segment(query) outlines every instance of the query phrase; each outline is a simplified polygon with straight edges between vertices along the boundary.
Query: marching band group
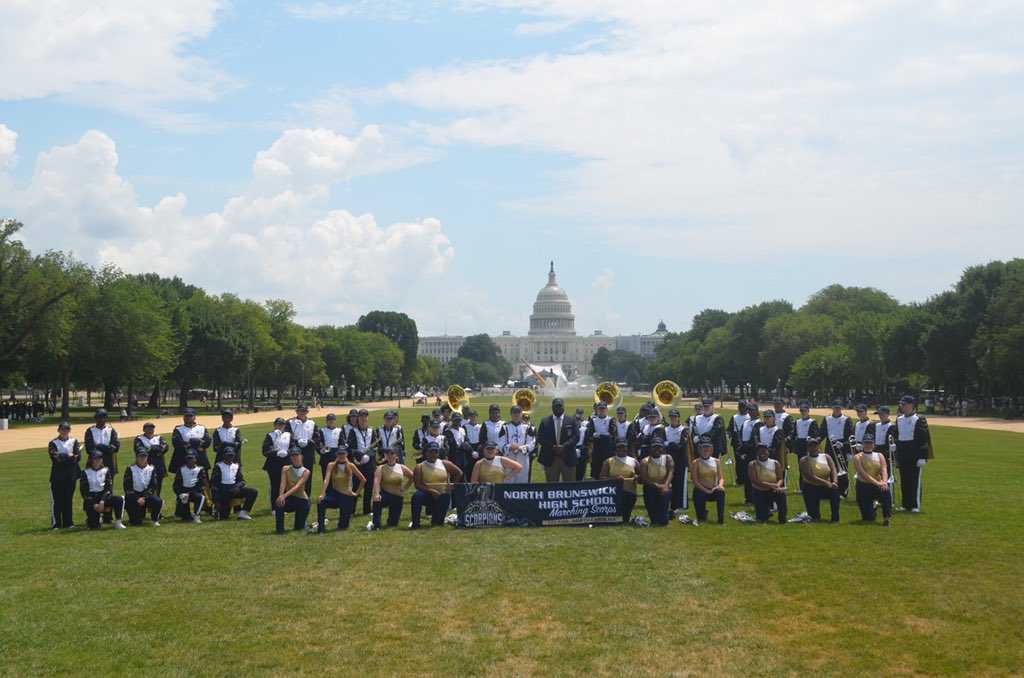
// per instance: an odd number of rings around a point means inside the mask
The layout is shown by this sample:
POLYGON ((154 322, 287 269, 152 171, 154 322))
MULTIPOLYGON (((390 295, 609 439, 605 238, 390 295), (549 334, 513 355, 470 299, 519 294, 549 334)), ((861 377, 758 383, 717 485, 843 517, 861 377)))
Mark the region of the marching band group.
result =
MULTIPOLYGON (((537 396, 525 388, 516 394, 506 422, 499 405, 490 404, 486 421, 456 397, 427 415, 410 437, 416 466, 406 466, 406 438, 397 411, 385 412, 382 427, 369 427, 367 409, 351 409, 343 426, 329 413, 323 429, 308 417, 309 407, 299 404, 292 419, 277 418, 260 447, 278 533, 284 533, 286 513, 294 513, 294 529, 322 535, 329 521, 327 510, 338 510, 337 530, 348 529, 362 499, 362 515, 371 515, 367 530, 399 525, 407 491, 412 487, 410 528, 419 528, 424 511, 433 525, 445 524, 455 483, 530 483, 534 462, 541 464, 547 482, 622 479, 620 498, 623 522, 630 522, 637 499, 642 497, 651 525, 667 525, 674 514, 684 523, 708 522, 710 505, 714 505, 718 524, 725 521, 725 466, 734 466, 733 483, 743 487, 744 503, 754 507, 754 516, 741 512, 739 519, 766 523, 775 515, 780 523, 821 521, 821 502, 828 502, 831 522, 839 522, 841 501, 853 487, 862 520, 875 521, 880 507, 887 526, 893 510, 920 511, 922 469, 933 453, 926 419, 917 413, 914 397, 903 396, 895 420, 886 406, 876 408, 877 422, 870 419, 866 405, 856 405, 856 418, 846 415, 839 400, 822 420, 811 419, 808 406, 800 405, 798 417, 786 412, 781 399, 761 414, 758 404, 742 402, 727 423, 709 399, 697 404, 685 422, 670 393, 656 391, 633 419, 605 383, 595 394, 594 412, 587 418, 582 407, 569 417, 560 398, 553 399, 551 411, 535 428, 529 418, 537 396), (797 457, 797 486, 806 510, 789 521, 790 453, 797 457), (323 486, 318 496, 313 493, 313 472, 316 467, 323 486), (686 514, 692 499, 696 520, 686 514), (308 523, 315 503, 316 521, 308 523)), ((143 525, 147 512, 154 527, 164 517, 163 478, 172 474, 174 513, 183 520, 199 523, 202 515, 247 520, 260 492, 243 477, 243 440, 229 409, 222 412, 222 425, 210 433, 188 408, 167 443, 150 422, 134 440, 135 463, 123 470, 123 494, 114 494, 121 441, 101 408, 84 436, 85 470, 80 469, 82 448, 64 421, 49 446, 53 530, 74 527, 73 504, 77 484, 90 530, 109 522, 122 530, 126 511, 130 525, 143 525)))

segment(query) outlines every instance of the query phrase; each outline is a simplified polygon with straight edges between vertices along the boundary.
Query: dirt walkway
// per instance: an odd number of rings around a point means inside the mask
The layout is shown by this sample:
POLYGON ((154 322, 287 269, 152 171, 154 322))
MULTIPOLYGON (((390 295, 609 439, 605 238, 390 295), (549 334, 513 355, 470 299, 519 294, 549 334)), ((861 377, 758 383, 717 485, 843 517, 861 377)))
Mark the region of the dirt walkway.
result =
MULTIPOLYGON (((35 448, 44 449, 56 435, 56 419, 52 426, 41 426, 0 431, 0 454, 20 450, 35 448)), ((294 409, 275 410, 234 415, 233 423, 237 426, 262 423, 270 423, 279 416, 289 418, 294 416, 294 409)), ((142 432, 143 420, 122 423, 115 421, 111 422, 121 438, 123 446, 142 432)), ((181 423, 181 418, 165 417, 151 420, 156 424, 158 434, 169 436, 175 426, 181 423)), ((222 424, 219 414, 198 414, 197 420, 211 431, 222 424)), ((369 410, 391 409, 399 407, 399 400, 359 404, 357 407, 369 410)), ((311 408, 310 415, 313 419, 325 416, 329 411, 333 411, 342 419, 350 407, 343 408, 311 408)), ((84 443, 86 424, 75 424, 72 430, 72 436, 84 443)), ((405 398, 403 405, 408 406, 411 401, 405 398)))

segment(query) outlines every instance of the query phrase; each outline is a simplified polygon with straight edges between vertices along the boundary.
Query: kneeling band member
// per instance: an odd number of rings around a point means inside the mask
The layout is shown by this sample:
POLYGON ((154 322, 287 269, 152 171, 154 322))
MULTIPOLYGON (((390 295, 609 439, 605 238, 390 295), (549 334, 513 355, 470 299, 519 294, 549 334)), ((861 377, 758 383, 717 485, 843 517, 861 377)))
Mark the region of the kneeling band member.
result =
POLYGON ((188 450, 184 457, 184 464, 178 468, 173 485, 173 489, 176 496, 176 508, 175 513, 183 520, 201 523, 200 514, 205 504, 204 489, 208 481, 206 470, 198 464, 197 455, 193 450, 188 450), (194 512, 189 508, 194 505, 194 512))
POLYGON ((384 507, 388 507, 388 516, 387 523, 390 528, 398 525, 404 505, 404 493, 413 482, 413 472, 405 465, 398 463, 398 452, 394 449, 385 450, 385 462, 377 468, 374 476, 372 518, 369 529, 378 531, 381 527, 381 519, 384 507))
POLYGON ((366 479, 357 466, 348 460, 348 450, 346 446, 339 446, 336 451, 335 459, 327 464, 323 489, 317 501, 317 511, 318 515, 317 528, 318 533, 324 533, 326 528, 326 510, 333 508, 339 509, 338 531, 349 529, 351 518, 354 513, 359 491, 353 491, 353 479, 358 478, 360 491, 365 488, 366 479))
POLYGON ((124 475, 125 503, 131 525, 142 525, 145 516, 146 508, 150 510, 153 527, 160 526, 159 520, 162 508, 163 502, 156 494, 157 479, 154 467, 148 464, 148 452, 140 449, 136 454, 136 464, 128 467, 124 475))
POLYGON ((281 469, 280 484, 274 508, 276 521, 276 532, 282 535, 285 531, 285 513, 295 512, 294 530, 298 531, 304 529, 310 509, 310 501, 305 489, 310 471, 303 463, 303 454, 299 447, 291 448, 289 455, 290 463, 281 469))
POLYGON ((757 522, 766 523, 770 520, 773 503, 778 511, 778 522, 784 525, 787 521, 787 510, 786 495, 784 487, 784 472, 780 463, 769 456, 769 448, 762 444, 756 446, 757 459, 748 465, 748 476, 752 484, 752 492, 757 522))
POLYGON ((712 501, 716 503, 718 524, 723 524, 725 511, 725 493, 722 467, 720 459, 712 456, 714 446, 709 436, 701 436, 698 447, 699 457, 692 462, 690 475, 693 479, 694 485, 692 497, 697 518, 699 522, 706 522, 708 518, 707 502, 712 501))
POLYGON ((806 510, 811 519, 816 522, 821 520, 821 500, 828 500, 830 507, 830 520, 834 523, 840 522, 840 491, 838 483, 838 470, 830 455, 821 453, 819 442, 815 437, 809 437, 806 441, 805 456, 801 457, 799 462, 802 494, 806 510))
POLYGON ((421 513, 425 506, 431 518, 431 524, 435 526, 443 525, 446 515, 451 503, 451 491, 453 483, 458 483, 462 477, 462 472, 456 464, 439 458, 440 446, 434 442, 427 446, 424 461, 418 464, 414 471, 413 481, 416 488, 411 500, 412 516, 412 529, 419 529, 421 513))
POLYGON ((114 525, 116 529, 125 529, 122 521, 125 504, 124 498, 113 494, 113 475, 104 464, 104 457, 102 451, 96 450, 90 456, 89 464, 83 473, 80 482, 80 489, 84 502, 84 508, 87 518, 87 525, 90 530, 99 529, 101 524, 101 516, 108 510, 112 510, 114 514, 114 525))
POLYGON ((497 442, 489 439, 484 443, 484 457, 476 462, 473 468, 471 479, 471 483, 505 483, 512 477, 521 472, 524 467, 518 462, 507 457, 497 457, 497 442))
POLYGON ((639 463, 634 457, 629 456, 628 452, 629 446, 626 438, 618 438, 615 443, 613 456, 604 461, 598 479, 621 479, 623 483, 623 492, 619 494, 623 519, 623 523, 629 523, 638 497, 636 481, 639 463))
POLYGON ((211 485, 212 494, 217 507, 217 518, 221 520, 227 520, 231 513, 231 505, 234 500, 239 499, 243 501, 242 509, 238 514, 238 520, 251 520, 249 513, 258 496, 258 490, 253 487, 248 487, 245 482, 240 465, 237 461, 237 454, 231 445, 223 447, 222 454, 222 461, 216 463, 212 472, 211 485))
POLYGON ((877 515, 873 502, 877 501, 882 505, 884 524, 889 525, 892 512, 892 498, 889 482, 889 471, 885 456, 875 451, 875 440, 869 436, 862 441, 863 451, 858 453, 854 457, 854 462, 857 473, 856 492, 856 497, 863 521, 875 522, 877 515))
POLYGON ((664 442, 659 436, 650 440, 648 456, 641 460, 640 467, 640 474, 643 485, 643 496, 645 507, 652 525, 664 526, 668 525, 671 494, 671 489, 674 467, 672 458, 664 454, 664 442))

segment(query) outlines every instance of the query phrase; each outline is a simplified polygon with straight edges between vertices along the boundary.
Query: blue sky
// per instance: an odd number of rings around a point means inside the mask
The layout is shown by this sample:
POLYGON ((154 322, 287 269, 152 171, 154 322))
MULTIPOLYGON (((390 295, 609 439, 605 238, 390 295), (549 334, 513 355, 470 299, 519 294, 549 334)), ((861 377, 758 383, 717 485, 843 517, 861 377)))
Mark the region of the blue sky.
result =
POLYGON ((964 267, 1024 253, 1024 6, 1006 2, 627 2, 607 0, 465 0, 461 2, 73 2, 8 0, 0 15, 0 213, 26 222, 22 237, 32 249, 69 248, 84 260, 185 278, 214 292, 293 300, 303 322, 346 324, 375 307, 409 312, 424 333, 526 332, 531 304, 552 259, 573 302, 579 333, 651 332, 660 318, 679 331, 704 307, 734 309, 775 297, 798 304, 831 282, 878 287, 905 301, 922 300, 954 283, 964 267))

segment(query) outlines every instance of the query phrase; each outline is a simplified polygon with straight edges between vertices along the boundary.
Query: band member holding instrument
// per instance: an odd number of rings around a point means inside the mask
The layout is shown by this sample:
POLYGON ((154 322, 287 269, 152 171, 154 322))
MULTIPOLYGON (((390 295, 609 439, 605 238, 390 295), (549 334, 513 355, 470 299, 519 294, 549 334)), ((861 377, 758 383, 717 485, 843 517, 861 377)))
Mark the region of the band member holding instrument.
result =
POLYGON ((854 438, 857 443, 861 443, 865 438, 870 437, 874 440, 876 425, 869 418, 867 404, 860 403, 855 406, 855 411, 857 416, 857 420, 854 424, 854 438))
POLYGON ((173 484, 176 502, 175 514, 184 521, 190 521, 196 523, 202 523, 200 515, 205 505, 206 499, 204 491, 208 481, 207 471, 197 464, 197 454, 192 449, 185 452, 184 464, 177 471, 173 484), (189 507, 194 506, 194 513, 189 507))
POLYGON ((724 419, 715 412, 714 402, 708 398, 701 402, 701 414, 695 415, 694 422, 696 433, 691 439, 698 440, 700 436, 707 436, 711 440, 713 448, 712 457, 719 458, 726 453, 726 435, 724 419))
POLYGON ((764 414, 763 426, 758 429, 758 442, 768 447, 771 458, 776 459, 785 470, 785 461, 783 449, 783 443, 785 435, 783 430, 777 425, 776 418, 776 414, 774 410, 766 410, 764 414))
POLYGON ((736 462, 737 482, 744 484, 744 503, 749 504, 753 502, 752 484, 747 472, 752 461, 756 461, 756 447, 760 440, 759 429, 764 425, 760 420, 759 406, 755 403, 750 403, 747 407, 748 418, 743 424, 740 438, 741 442, 738 456, 736 462))
POLYGON ((700 436, 698 444, 698 456, 690 465, 690 475, 693 479, 693 502, 698 522, 706 522, 708 518, 707 502, 712 501, 716 503, 718 524, 724 524, 725 508, 725 496, 723 472, 720 458, 713 457, 714 447, 711 436, 700 436))
POLYGON ((669 412, 669 424, 664 427, 666 453, 673 459, 674 473, 670 503, 670 510, 674 513, 680 513, 689 507, 686 495, 688 470, 690 462, 690 429, 681 423, 681 415, 678 409, 673 408, 669 412))
POLYGON ((522 471, 523 467, 520 463, 510 458, 497 456, 497 442, 488 440, 484 444, 484 457, 477 461, 472 470, 471 483, 505 483, 522 471))
POLYGON ((87 525, 90 530, 99 529, 101 524, 101 516, 109 509, 114 515, 114 528, 119 529, 126 529, 122 522, 125 504, 124 497, 113 495, 113 475, 103 464, 103 455, 101 451, 97 450, 90 455, 89 463, 81 476, 80 489, 84 503, 83 507, 87 517, 87 525))
POLYGON ((634 457, 630 456, 628 443, 625 438, 618 438, 615 443, 613 457, 606 459, 602 466, 598 479, 621 479, 623 483, 623 492, 619 494, 620 506, 624 524, 630 522, 638 495, 636 480, 640 464, 634 457))
POLYGON ((150 509, 153 527, 158 527, 163 504, 162 500, 155 494, 156 486, 155 468, 148 463, 148 450, 139 450, 136 454, 136 463, 128 467, 124 475, 125 504, 131 525, 137 526, 143 523, 146 509, 150 509))
POLYGON ((536 445, 534 437, 531 433, 531 428, 522 418, 522 408, 518 405, 513 405, 510 411, 511 421, 503 426, 498 438, 498 448, 502 451, 504 458, 513 460, 520 464, 524 470, 508 478, 507 482, 520 484, 530 482, 530 475, 536 445))
POLYGON ((595 413, 591 418, 584 436, 584 444, 590 448, 591 468, 591 478, 595 479, 599 477, 605 462, 614 455, 613 443, 615 439, 614 420, 608 416, 608 404, 600 400, 595 405, 595 413))
POLYGON ((460 467, 465 465, 470 455, 470 448, 467 439, 467 432, 463 425, 463 415, 459 412, 453 412, 449 424, 443 432, 445 443, 444 447, 446 451, 444 458, 454 463, 460 467))
POLYGON ((780 397, 775 397, 773 404, 773 410, 775 413, 777 425, 783 430, 787 440, 792 439, 793 435, 794 421, 793 417, 785 410, 785 400, 780 397))
POLYGON ((305 492, 307 499, 312 493, 312 471, 315 466, 316 454, 322 447, 322 436, 316 423, 308 417, 309 407, 303 403, 299 403, 296 408, 296 416, 288 421, 288 429, 291 435, 291 444, 298 447, 302 453, 303 465, 311 471, 306 477, 306 485, 305 492))
MULTIPOLYGON (((738 412, 731 416, 728 426, 728 432, 729 442, 733 452, 734 458, 737 462, 737 473, 739 470, 738 466, 739 460, 739 451, 741 447, 743 426, 749 418, 747 401, 741 400, 737 404, 738 412)), ((742 483, 737 477, 737 485, 742 483)))
POLYGON ((320 430, 323 443, 322 447, 318 451, 322 477, 326 479, 327 473, 327 466, 337 458, 338 451, 341 447, 345 447, 347 453, 347 439, 344 428, 337 425, 337 419, 335 413, 330 413, 326 415, 325 426, 320 430))
POLYGON ((831 522, 838 523, 840 519, 840 496, 837 467, 829 455, 820 453, 819 441, 812 436, 806 440, 806 454, 800 458, 801 488, 806 510, 812 521, 816 522, 821 520, 820 504, 823 499, 829 502, 831 512, 830 517, 831 522))
POLYGON ((70 436, 71 426, 67 421, 61 421, 58 426, 58 437, 48 443, 48 454, 51 460, 51 469, 49 481, 51 500, 51 529, 74 528, 73 513, 73 503, 76 481, 80 473, 79 461, 81 457, 81 449, 77 440, 70 436))
POLYGON ((163 480, 167 474, 166 455, 169 447, 162 437, 155 434, 155 424, 147 421, 143 426, 143 434, 134 439, 134 452, 145 448, 149 453, 149 460, 157 475, 157 496, 160 496, 163 480))
POLYGON ((920 512, 922 493, 921 479, 923 468, 933 456, 930 434, 926 418, 916 413, 916 401, 912 396, 904 395, 900 400, 901 414, 897 417, 896 424, 898 434, 896 440, 896 456, 900 475, 901 509, 916 513, 920 512))
POLYGON ((172 434, 172 442, 173 452, 170 465, 168 469, 170 473, 175 473, 182 464, 187 449, 192 449, 196 454, 199 465, 208 471, 211 467, 207 454, 207 450, 213 441, 205 426, 196 422, 196 414, 194 409, 188 407, 183 414, 183 423, 175 428, 172 434))
POLYGON ((766 523, 770 520, 773 504, 778 511, 778 522, 784 525, 787 521, 787 507, 783 467, 776 459, 770 458, 769 449, 765 444, 758 444, 755 449, 757 458, 748 465, 748 475, 752 484, 756 520, 761 523, 766 523))
POLYGON ((870 437, 862 441, 863 451, 854 455, 854 463, 857 474, 856 497, 863 521, 875 522, 877 516, 874 502, 878 501, 882 507, 885 526, 889 526, 892 512, 892 497, 889 482, 889 475, 888 466, 884 455, 876 452, 874 439, 870 437))
POLYGON ((832 456, 839 472, 839 487, 841 496, 845 498, 848 494, 850 481, 848 471, 848 465, 853 456, 848 447, 848 440, 853 434, 853 423, 849 417, 842 413, 842 402, 836 399, 832 404, 832 413, 824 417, 819 427, 819 433, 827 438, 828 442, 824 451, 832 456))
POLYGON ((412 446, 416 453, 416 459, 422 459, 424 455, 424 445, 423 441, 428 431, 431 420, 431 415, 424 413, 421 417, 421 426, 414 432, 412 446))
POLYGON ((817 443, 820 439, 818 424, 810 415, 810 409, 808 404, 804 403, 799 406, 800 418, 795 421, 794 426, 794 447, 799 461, 808 454, 808 444, 812 439, 817 443))
POLYGON ((413 483, 413 471, 403 464, 398 463, 397 449, 384 450, 384 462, 376 469, 373 488, 373 509, 372 518, 367 530, 380 530, 383 510, 386 506, 388 510, 387 526, 392 527, 398 526, 404 505, 404 493, 413 483))
MULTIPOLYGON (((368 425, 369 412, 365 409, 360 409, 357 413, 356 425, 350 431, 347 442, 350 460, 358 466, 361 473, 368 480, 375 477, 378 467, 378 453, 381 452, 379 439, 373 428, 368 425)), ((363 516, 373 512, 373 493, 363 491, 363 516)), ((397 458, 398 451, 396 449, 395 453, 397 458)))
POLYGON ((353 479, 359 479, 359 489, 365 488, 367 481, 357 466, 349 461, 347 447, 339 446, 335 459, 327 464, 324 485, 317 502, 317 533, 324 534, 326 527, 326 511, 331 508, 337 508, 339 512, 338 530, 348 530, 360 492, 353 490, 353 479))
POLYGON ((305 489, 309 483, 309 479, 312 473, 305 464, 303 452, 298 446, 290 448, 289 455, 290 463, 284 466, 281 470, 277 496, 274 505, 277 534, 285 534, 285 514, 295 512, 293 531, 299 531, 305 528, 310 508, 310 501, 305 489))
POLYGON ((896 458, 897 446, 895 442, 898 435, 898 430, 890 419, 890 408, 884 405, 877 408, 875 414, 879 416, 879 421, 875 423, 875 436, 876 450, 885 455, 888 467, 891 495, 894 508, 898 506, 896 482, 897 468, 897 462, 896 458))
MULTIPOLYGON (((412 520, 411 529, 419 529, 423 507, 431 517, 431 526, 442 526, 451 503, 451 486, 462 479, 462 470, 451 461, 439 459, 440 447, 437 443, 428 445, 425 460, 417 465, 413 474, 413 483, 416 488, 411 500, 412 520)), ((456 421, 455 417, 461 415, 453 413, 453 426, 456 421)))
POLYGON ((231 446, 227 445, 222 450, 222 461, 215 463, 210 482, 213 498, 217 510, 216 517, 220 520, 226 520, 230 517, 232 501, 242 500, 243 504, 238 514, 238 520, 251 520, 250 512, 258 496, 258 490, 254 487, 246 486, 241 467, 237 460, 237 455, 231 446))
POLYGON ((642 428, 638 440, 638 458, 641 460, 650 454, 650 449, 654 439, 658 439, 664 442, 666 436, 665 432, 665 428, 661 420, 661 416, 657 409, 652 407, 648 409, 646 417, 646 423, 642 428))
POLYGON ((674 474, 674 466, 672 458, 664 454, 664 443, 662 439, 655 437, 650 442, 648 456, 641 460, 639 474, 643 484, 643 499, 652 525, 667 526, 670 518, 669 511, 672 479, 674 474))
POLYGON ((398 424, 398 412, 393 410, 385 413, 383 417, 383 426, 376 430, 380 449, 394 449, 398 450, 399 463, 405 464, 405 441, 402 426, 398 424))
POLYGON ((108 423, 108 414, 106 409, 100 408, 94 414, 95 424, 86 430, 84 442, 86 455, 90 456, 93 451, 99 450, 104 456, 104 466, 110 470, 116 476, 118 472, 117 455, 120 448, 120 442, 117 432, 108 423))
POLYGON ((426 449, 429 444, 434 443, 440 446, 441 452, 440 456, 443 458, 447 457, 447 440, 441 428, 441 422, 437 420, 431 420, 428 424, 428 428, 426 434, 422 437, 420 454, 416 458, 416 463, 422 462, 426 457, 426 449))
POLYGON ((242 449, 243 441, 239 428, 233 425, 233 411, 229 409, 224 409, 221 413, 222 425, 213 431, 212 443, 215 453, 215 458, 214 463, 221 461, 222 457, 223 451, 227 446, 231 446, 235 453, 235 461, 240 467, 242 464, 242 449))

